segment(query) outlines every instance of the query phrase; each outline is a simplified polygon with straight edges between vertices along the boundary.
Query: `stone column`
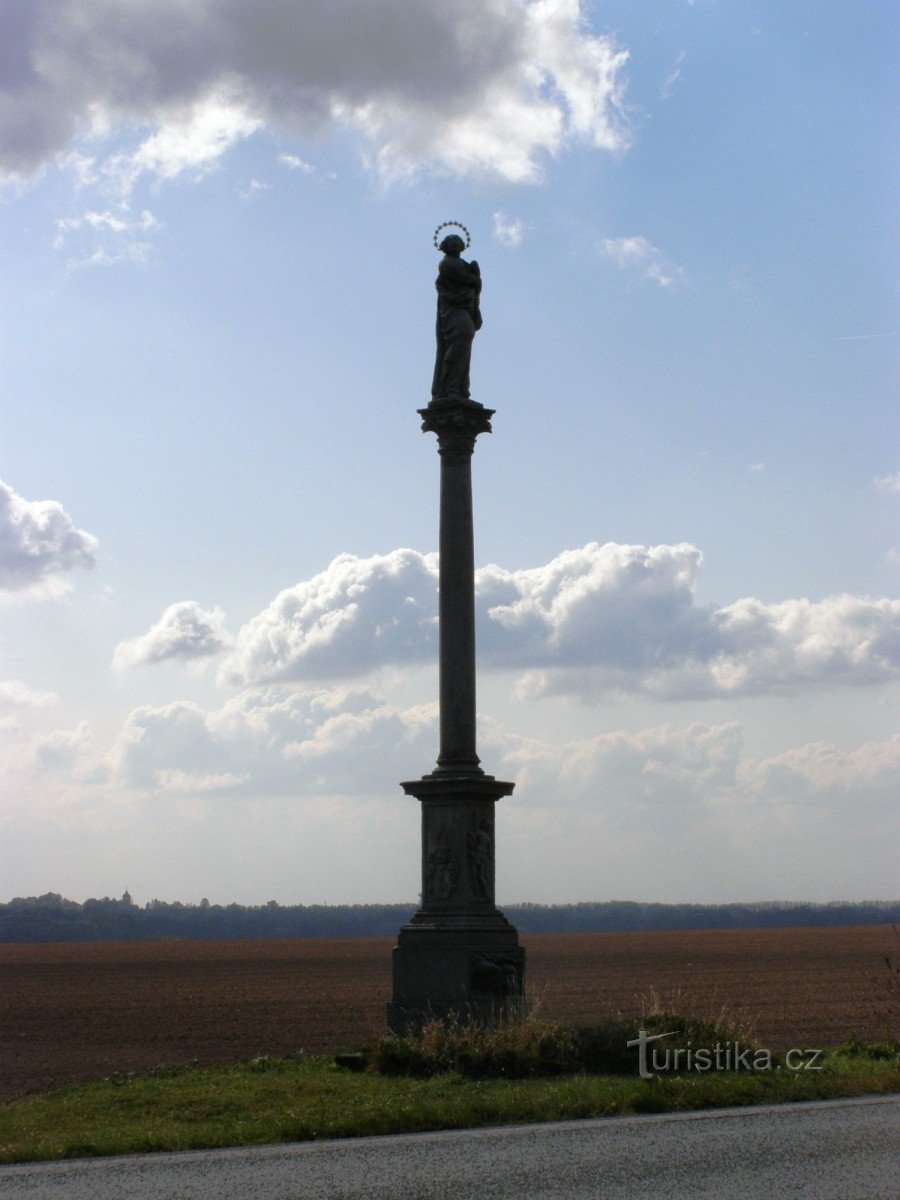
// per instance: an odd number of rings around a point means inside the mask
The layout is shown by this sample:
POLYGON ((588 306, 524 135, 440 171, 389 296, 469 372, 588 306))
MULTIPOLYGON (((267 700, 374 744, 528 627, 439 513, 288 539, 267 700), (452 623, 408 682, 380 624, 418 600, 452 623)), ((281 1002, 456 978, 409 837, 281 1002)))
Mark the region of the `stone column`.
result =
POLYGON ((439 570, 440 751, 438 758, 438 773, 478 772, 479 760, 476 751, 476 698, 473 511, 472 504, 471 461, 478 433, 489 432, 493 411, 462 402, 446 402, 438 411, 421 409, 423 431, 436 432, 441 465, 439 570))
POLYGON ((471 464, 477 434, 490 432, 493 411, 469 400, 443 400, 420 410, 423 431, 437 433, 441 467, 440 555, 439 577, 440 749, 436 769, 419 779, 400 785, 422 804, 422 884, 420 909, 401 930, 393 957, 393 1000, 388 1009, 388 1026, 397 1033, 418 1027, 431 1016, 484 1020, 501 1019, 523 996, 524 954, 515 929, 495 906, 494 806, 497 800, 512 793, 514 785, 484 774, 476 750, 474 567, 471 464))

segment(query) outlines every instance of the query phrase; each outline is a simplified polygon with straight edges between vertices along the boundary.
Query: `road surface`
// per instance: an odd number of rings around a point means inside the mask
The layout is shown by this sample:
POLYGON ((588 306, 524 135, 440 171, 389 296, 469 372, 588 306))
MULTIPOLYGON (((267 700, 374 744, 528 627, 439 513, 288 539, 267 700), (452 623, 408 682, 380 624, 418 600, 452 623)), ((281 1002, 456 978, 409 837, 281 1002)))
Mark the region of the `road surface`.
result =
POLYGON ((0 1195, 5 1200, 458 1200, 746 1200, 894 1200, 900 1195, 900 1095, 676 1115, 647 1116, 263 1147, 0 1167, 0 1195))

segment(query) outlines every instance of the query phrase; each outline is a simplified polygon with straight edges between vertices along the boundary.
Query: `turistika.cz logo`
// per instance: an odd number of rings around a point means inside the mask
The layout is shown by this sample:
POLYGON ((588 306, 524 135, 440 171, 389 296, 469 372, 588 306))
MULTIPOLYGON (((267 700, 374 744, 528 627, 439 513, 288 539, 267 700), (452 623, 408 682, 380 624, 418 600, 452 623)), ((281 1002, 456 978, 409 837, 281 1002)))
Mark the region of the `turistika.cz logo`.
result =
MULTIPOLYGON (((638 1067, 641 1078, 650 1079, 664 1073, 722 1071, 761 1071, 780 1070, 782 1063, 777 1063, 771 1049, 742 1047, 738 1041, 718 1043, 711 1047, 663 1047, 655 1044, 675 1035, 675 1031, 650 1035, 643 1029, 639 1029, 637 1038, 627 1041, 626 1047, 638 1047, 638 1067)), ((808 1049, 792 1048, 785 1053, 783 1066, 792 1071, 822 1069, 818 1061, 825 1052, 821 1049, 808 1049)))

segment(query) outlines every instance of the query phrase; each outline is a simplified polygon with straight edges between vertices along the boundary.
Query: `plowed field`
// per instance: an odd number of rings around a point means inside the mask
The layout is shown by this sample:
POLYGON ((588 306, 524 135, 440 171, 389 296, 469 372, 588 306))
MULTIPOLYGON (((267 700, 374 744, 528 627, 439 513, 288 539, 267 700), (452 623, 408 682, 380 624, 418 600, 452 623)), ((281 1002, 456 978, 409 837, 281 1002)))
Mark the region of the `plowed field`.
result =
MULTIPOLYGON (((299 1050, 322 1052, 348 1046, 381 1032, 390 991, 391 938, 230 942, 178 942, 0 945, 0 1098, 160 1064, 225 1062, 263 1054, 280 1055, 299 1050)), ((548 1019, 593 1022, 614 1011, 635 1012, 652 990, 679 1010, 714 1017, 725 1007, 749 1020, 760 1043, 774 1048, 828 1046, 840 1042, 852 1029, 866 1037, 884 1037, 891 1015, 884 955, 897 956, 896 934, 887 926, 767 930, 526 935, 528 996, 548 1019)))

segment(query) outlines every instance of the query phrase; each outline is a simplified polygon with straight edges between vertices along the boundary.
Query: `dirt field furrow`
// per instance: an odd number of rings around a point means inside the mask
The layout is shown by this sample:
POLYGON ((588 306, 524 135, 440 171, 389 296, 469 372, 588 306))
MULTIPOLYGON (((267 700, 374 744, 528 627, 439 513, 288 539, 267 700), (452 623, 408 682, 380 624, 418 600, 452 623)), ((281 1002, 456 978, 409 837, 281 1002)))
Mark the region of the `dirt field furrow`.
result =
MULTIPOLYGON (((0 944, 0 1098, 162 1064, 227 1062, 247 1057, 342 1049, 381 1033, 390 989, 391 938, 277 940, 273 941, 22 944, 0 944)), ((541 935, 526 936, 528 997, 548 1019, 583 1023, 599 1021, 612 1012, 634 1013, 657 996, 668 1006, 712 1018, 725 1009, 745 1020, 761 1044, 774 1048, 830 1046, 854 1032, 866 1038, 885 1037, 898 1014, 889 990, 885 954, 897 961, 897 933, 889 926, 541 935)))

